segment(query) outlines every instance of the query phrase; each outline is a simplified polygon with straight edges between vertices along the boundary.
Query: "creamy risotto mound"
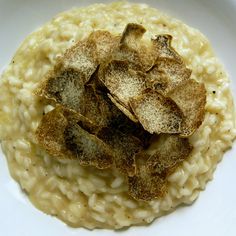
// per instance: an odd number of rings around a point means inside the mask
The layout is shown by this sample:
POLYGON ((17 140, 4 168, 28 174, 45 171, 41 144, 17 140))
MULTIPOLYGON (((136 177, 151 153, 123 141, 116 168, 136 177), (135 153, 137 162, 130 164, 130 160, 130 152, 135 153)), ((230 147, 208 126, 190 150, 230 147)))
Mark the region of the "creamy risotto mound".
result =
POLYGON ((212 179, 217 163, 221 160, 224 152, 231 147, 236 133, 234 121, 234 108, 227 75, 224 69, 215 56, 207 39, 197 30, 189 27, 178 20, 172 18, 155 9, 142 4, 123 3, 97 4, 84 8, 76 8, 58 15, 49 22, 26 38, 2 76, 0 82, 0 136, 2 148, 6 156, 11 175, 20 185, 35 206, 46 213, 58 217, 72 227, 103 228, 112 228, 116 229, 132 225, 146 224, 174 209, 180 204, 191 204, 205 187, 207 182, 212 179), (207 93, 206 111, 204 120, 201 126, 189 139, 193 149, 188 159, 183 162, 168 178, 168 191, 163 198, 147 201, 136 200, 128 194, 128 187, 124 176, 114 169, 101 170, 91 167, 83 167, 75 160, 58 160, 49 156, 43 149, 38 146, 35 137, 35 132, 44 114, 52 110, 52 106, 44 102, 33 93, 42 79, 54 66, 58 57, 79 40, 85 39, 92 32, 96 30, 105 30, 115 35, 120 35, 131 19, 133 23, 143 24, 147 31, 143 37, 152 38, 158 34, 168 34, 173 36, 172 46, 182 57, 188 68, 192 70, 191 78, 204 83, 207 93))

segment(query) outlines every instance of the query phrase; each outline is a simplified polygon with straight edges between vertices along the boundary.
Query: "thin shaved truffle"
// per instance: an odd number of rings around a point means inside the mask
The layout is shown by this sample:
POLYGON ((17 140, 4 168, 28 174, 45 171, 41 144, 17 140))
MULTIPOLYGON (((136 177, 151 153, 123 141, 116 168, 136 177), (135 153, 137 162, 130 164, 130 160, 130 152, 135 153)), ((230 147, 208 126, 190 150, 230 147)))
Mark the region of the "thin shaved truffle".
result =
POLYGON ((128 24, 127 24, 125 28, 121 37, 120 43, 123 47, 125 45, 131 47, 136 48, 137 46, 138 41, 141 40, 141 39, 143 35, 146 31, 146 29, 142 26, 140 24, 130 23, 128 24))
POLYGON ((159 35, 154 39, 152 39, 153 47, 153 49, 156 55, 157 60, 160 59, 170 59, 182 62, 182 58, 181 57, 175 50, 171 45, 172 40, 172 36, 167 34, 162 34, 164 35, 159 35))
POLYGON ((43 117, 36 131, 36 137, 39 144, 51 155, 60 159, 65 159, 65 155, 68 159, 72 159, 72 155, 71 152, 66 149, 64 139, 63 133, 65 130, 68 124, 66 117, 57 109, 56 111, 55 109, 50 112, 49 112, 45 115, 43 117))
POLYGON ((164 178, 172 173, 189 155, 192 150, 192 147, 186 138, 182 138, 177 135, 174 135, 163 134, 159 135, 158 140, 154 143, 152 148, 154 152, 148 159, 146 163, 146 165, 148 169, 151 173, 154 173, 164 177, 164 178))
POLYGON ((145 42, 142 41, 142 37, 146 31, 146 30, 143 26, 138 24, 131 23, 126 25, 126 27, 123 32, 120 40, 120 44, 119 48, 115 51, 112 57, 113 60, 122 61, 127 61, 130 63, 129 66, 131 68, 137 68, 140 70, 144 71, 144 72, 151 68, 154 63, 155 60, 152 53, 150 53, 152 50, 148 44, 152 44, 151 43, 145 42))
POLYGON ((174 89, 184 81, 189 79, 189 78, 191 74, 191 70, 187 68, 186 67, 183 63, 175 60, 169 59, 163 59, 158 61, 153 68, 149 71, 147 76, 151 86, 153 89, 164 95, 166 95, 171 91, 174 89))
POLYGON ((113 119, 119 114, 117 114, 119 110, 113 104, 105 93, 97 88, 98 89, 95 89, 90 86, 86 86, 85 91, 85 98, 82 109, 79 112, 83 115, 89 119, 98 126, 105 127, 109 125, 111 119, 113 119))
POLYGON ((112 129, 114 130, 108 129, 103 129, 98 133, 98 137, 102 140, 109 146, 110 146, 113 151, 113 155, 116 168, 122 173, 132 177, 135 173, 136 168, 135 167, 135 156, 142 148, 143 150, 143 145, 141 141, 137 138, 132 135, 127 133, 125 134, 121 132, 118 130, 112 129))
POLYGON ((68 96, 68 100, 70 100, 71 105, 68 107, 75 109, 79 102, 84 85, 90 80, 92 76, 96 71, 99 64, 104 60, 109 57, 112 52, 118 45, 119 39, 120 37, 111 35, 108 31, 97 31, 92 33, 91 33, 88 39, 79 42, 73 47, 68 49, 63 56, 59 59, 54 68, 46 77, 43 82, 39 87, 36 92, 37 95, 53 100, 57 102, 61 102, 59 98, 56 95, 64 96, 64 101, 68 96), (76 99, 77 92, 79 99, 76 99), (68 78, 69 82, 66 81, 68 78), (63 87, 66 85, 68 87, 63 87), (58 93, 63 93, 62 95, 58 93))
POLYGON ((89 80, 92 75, 96 70, 99 64, 106 60, 110 57, 111 53, 119 46, 119 42, 120 36, 114 36, 106 31, 95 31, 97 32, 92 32, 88 38, 82 41, 79 41, 76 45, 71 48, 69 48, 56 65, 55 68, 59 70, 72 69, 80 73, 80 78, 85 84, 89 80))
POLYGON ((89 40, 85 40, 79 42, 74 46, 66 51, 66 52, 63 56, 59 61, 55 67, 57 73, 57 70, 62 71, 66 69, 72 69, 79 73, 80 75, 79 79, 85 83, 89 80, 92 75, 96 70, 98 65, 98 62, 96 48, 96 43, 93 41, 89 40))
POLYGON ((112 118, 118 115, 117 114, 118 109, 113 104, 107 96, 107 89, 104 93, 102 85, 100 85, 95 73, 91 78, 88 84, 84 85, 80 79, 78 72, 72 69, 61 72, 57 77, 53 76, 48 78, 46 82, 41 85, 40 91, 40 95, 52 101, 56 104, 60 104, 66 107, 74 110, 86 117, 92 122, 97 125, 103 126, 107 126, 112 118))
POLYGON ((139 96, 134 98, 130 100, 130 105, 135 115, 139 121, 146 130, 151 133, 181 133, 182 113, 178 106, 170 99, 166 98, 160 94, 151 90, 146 90, 143 94, 139 96))
POLYGON ((170 93, 169 96, 178 106, 182 111, 184 115, 185 118, 182 126, 182 130, 181 135, 184 136, 190 136, 202 123, 204 118, 205 112, 206 96, 206 92, 204 84, 196 82, 195 80, 191 79, 182 84, 170 93))
POLYGON ((48 74, 46 79, 40 86, 37 92, 38 95, 50 100, 51 101, 55 102, 57 104, 61 104, 67 106, 67 107, 72 109, 79 110, 80 105, 82 102, 84 93, 84 89, 83 82, 80 78, 80 73, 73 69, 68 69, 63 71, 59 71, 57 74, 52 72, 53 73, 48 74))
POLYGON ((121 133, 126 136, 130 136, 134 137, 139 140, 142 147, 147 148, 150 144, 150 140, 152 136, 152 134, 151 134, 144 129, 143 128, 141 124, 139 123, 132 122, 130 119, 121 112, 119 116, 118 116, 114 119, 112 119, 108 127, 108 129, 113 130, 117 130, 121 133))
POLYGON ((164 195, 167 191, 166 179, 163 178, 156 174, 151 174, 145 166, 141 166, 138 171, 136 175, 132 177, 128 177, 128 181, 129 193, 134 199, 146 201, 150 201, 158 197, 160 198, 164 196, 164 195))
POLYGON ((72 109, 68 109, 62 106, 59 106, 55 108, 57 111, 57 113, 59 113, 63 114, 64 117, 66 117, 68 124, 75 124, 75 123, 81 127, 81 128, 85 130, 91 134, 95 134, 97 132, 102 128, 96 124, 89 119, 77 112, 72 109))
POLYGON ((111 100, 116 106, 116 107, 122 111, 128 118, 134 122, 138 122, 138 121, 134 114, 132 114, 130 110, 129 110, 118 102, 118 101, 109 94, 108 95, 108 96, 111 100))
POLYGON ((77 159, 78 159, 79 163, 84 166, 94 166, 100 169, 104 169, 112 166, 113 161, 112 152, 108 146, 94 135, 89 134, 88 132, 83 129, 77 124, 76 123, 68 126, 64 132, 66 148, 71 151, 73 156, 77 159))
POLYGON ((88 39, 88 41, 94 42, 96 45, 96 57, 99 63, 99 64, 105 62, 110 58, 112 53, 119 47, 120 37, 121 36, 115 36, 110 33, 107 31, 96 31, 91 33, 88 39))
POLYGON ((36 132, 36 136, 39 143, 42 146, 48 151, 48 153, 57 158, 66 159, 74 159, 78 160, 81 165, 88 166, 88 165, 98 167, 96 168, 102 169, 110 167, 113 163, 112 152, 102 140, 84 130, 79 124, 79 122, 83 122, 84 118, 70 110, 66 110, 62 107, 58 107, 45 115, 42 120, 36 132))
POLYGON ((150 71, 147 72, 147 81, 149 85, 149 87, 158 92, 164 95, 166 90, 167 90, 168 86, 170 86, 170 80, 166 74, 159 70, 158 66, 156 65, 152 67, 150 71))
POLYGON ((157 141, 153 145, 152 150, 153 148, 152 154, 148 154, 146 151, 142 151, 135 156, 136 164, 136 174, 133 176, 128 178, 129 191, 130 195, 136 199, 148 201, 158 198, 162 197, 165 193, 167 189, 167 178, 189 155, 192 150, 192 147, 189 143, 187 139, 181 138, 176 135, 171 135, 165 134, 159 136, 157 141))
POLYGON ((129 101, 132 97, 140 95, 142 92, 146 87, 145 76, 142 72, 136 71, 129 69, 129 64, 128 62, 120 61, 112 61, 106 66, 102 70, 99 75, 100 76, 99 78, 103 81, 105 85, 113 96, 124 106, 129 109, 129 101))

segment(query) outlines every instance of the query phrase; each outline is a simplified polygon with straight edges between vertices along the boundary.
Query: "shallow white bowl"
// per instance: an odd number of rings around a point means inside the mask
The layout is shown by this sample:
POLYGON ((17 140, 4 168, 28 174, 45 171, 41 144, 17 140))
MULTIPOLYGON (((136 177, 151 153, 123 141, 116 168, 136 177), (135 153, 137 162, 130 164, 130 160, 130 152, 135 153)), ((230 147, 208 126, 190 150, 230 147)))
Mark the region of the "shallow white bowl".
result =
MULTIPOLYGON (((94 235, 147 235, 170 236, 170 235, 181 236, 209 235, 220 236, 224 235, 231 236, 236 236, 236 190, 235 186, 236 174, 236 160, 235 156, 236 152, 236 148, 231 149, 224 157, 223 161, 219 164, 214 176, 214 181, 207 184, 207 189, 201 193, 199 199, 190 207, 180 207, 174 212, 157 220, 149 226, 143 227, 132 227, 129 229, 116 232, 105 230, 98 230, 90 231, 83 229, 74 229, 67 226, 57 219, 47 215, 39 211, 32 205, 16 183, 12 180, 9 174, 6 161, 2 153, 0 151, 0 235, 9 236, 46 236, 81 235, 85 236, 94 235)), ((182 20, 191 26, 200 29, 211 41, 216 53, 226 67, 232 81, 232 88, 234 95, 236 91, 236 68, 235 63, 236 45, 236 0, 144 0, 141 1, 160 9, 182 20)), ((21 42, 28 34, 47 21, 59 12, 69 9, 76 6, 83 6, 97 2, 92 0, 39 0, 0 0, 0 70, 1 72, 8 63, 21 42)))

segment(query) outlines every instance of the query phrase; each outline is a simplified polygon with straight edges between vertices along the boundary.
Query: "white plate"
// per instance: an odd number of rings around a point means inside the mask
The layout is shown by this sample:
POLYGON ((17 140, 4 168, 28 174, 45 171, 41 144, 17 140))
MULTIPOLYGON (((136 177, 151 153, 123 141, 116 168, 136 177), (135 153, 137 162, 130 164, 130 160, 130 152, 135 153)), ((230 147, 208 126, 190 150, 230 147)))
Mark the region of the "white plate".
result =
MULTIPOLYGON (((180 207, 173 213, 157 220, 149 226, 145 227, 131 227, 130 229, 117 232, 105 230, 98 230, 90 231, 83 229, 74 229, 70 228, 60 221, 37 210, 28 200, 24 195, 18 186, 11 178, 9 174, 4 156, 0 152, 0 235, 9 236, 21 235, 24 236, 43 236, 82 235, 86 236, 91 235, 155 235, 162 236, 169 235, 182 236, 193 235, 236 236, 236 190, 235 186, 236 174, 236 159, 234 156, 236 153, 235 147, 231 151, 227 152, 223 160, 219 165, 214 175, 214 181, 208 183, 206 190, 200 194, 199 199, 190 207, 180 207)), ((236 42, 236 0, 175 0, 151 0, 153 1, 142 0, 144 2, 161 9, 174 16, 181 19, 189 25, 199 29, 209 38, 219 58, 221 59, 230 75, 232 82, 232 90, 236 93, 236 68, 235 64, 236 42)), ((9 63, 12 56, 22 40, 31 32, 54 16, 57 13, 68 9, 74 6, 82 6, 97 2, 92 0, 57 0, 52 1, 46 0, 0 0, 0 71, 9 63)))

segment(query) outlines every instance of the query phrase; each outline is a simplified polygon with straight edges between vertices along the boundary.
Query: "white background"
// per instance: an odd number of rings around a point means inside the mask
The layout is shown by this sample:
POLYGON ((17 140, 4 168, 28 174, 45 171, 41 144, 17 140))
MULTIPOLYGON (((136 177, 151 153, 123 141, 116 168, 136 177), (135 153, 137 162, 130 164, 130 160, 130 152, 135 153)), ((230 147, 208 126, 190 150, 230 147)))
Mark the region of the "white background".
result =
MULTIPOLYGON (((172 235, 179 236, 195 235, 236 236, 236 186, 235 182, 236 178, 236 147, 231 150, 227 152, 222 162, 219 164, 214 176, 214 181, 208 183, 206 190, 200 194, 199 198, 191 207, 180 207, 173 213, 157 220, 149 226, 145 227, 132 227, 129 229, 116 232, 105 230, 98 230, 90 231, 83 229, 74 229, 70 228, 60 221, 55 218, 48 216, 34 208, 21 191, 16 183, 9 177, 6 160, 0 151, 0 235, 9 236, 19 235, 24 236, 61 236, 82 235, 86 236, 93 235, 130 235, 149 235, 168 236, 172 235)), ((168 13, 184 21, 189 25, 199 29, 209 38, 218 56, 224 64, 230 76, 232 83, 233 92, 235 95, 236 89, 236 25, 236 0, 160 0, 154 1, 142 0, 147 3, 168 13)), ((84 6, 96 1, 88 0, 0 0, 0 72, 9 63, 11 58, 22 40, 31 32, 44 23, 52 18, 57 13, 75 6, 84 6)))

